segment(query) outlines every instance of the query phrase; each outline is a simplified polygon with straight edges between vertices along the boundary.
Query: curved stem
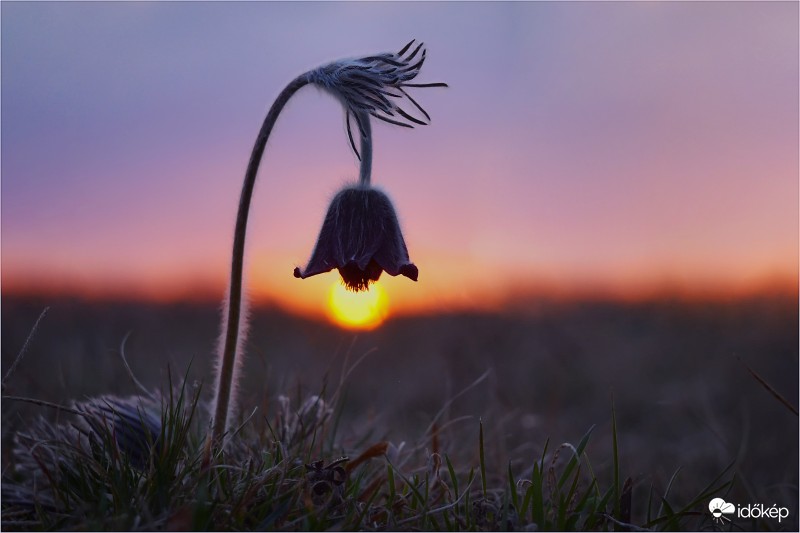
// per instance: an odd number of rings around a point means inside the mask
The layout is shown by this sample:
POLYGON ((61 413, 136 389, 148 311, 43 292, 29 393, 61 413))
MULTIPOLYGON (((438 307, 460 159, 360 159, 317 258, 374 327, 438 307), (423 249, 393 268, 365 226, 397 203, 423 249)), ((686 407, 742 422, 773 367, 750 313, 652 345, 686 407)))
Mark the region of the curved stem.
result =
POLYGON ((216 395, 211 437, 208 450, 221 443, 226 429, 232 386, 232 382, 238 349, 242 301, 242 277, 246 230, 251 199, 259 166, 267 141, 279 114, 293 94, 309 82, 308 75, 304 73, 288 84, 278 96, 272 105, 263 123, 252 150, 241 193, 234 235, 228 303, 223 352, 218 371, 216 395))

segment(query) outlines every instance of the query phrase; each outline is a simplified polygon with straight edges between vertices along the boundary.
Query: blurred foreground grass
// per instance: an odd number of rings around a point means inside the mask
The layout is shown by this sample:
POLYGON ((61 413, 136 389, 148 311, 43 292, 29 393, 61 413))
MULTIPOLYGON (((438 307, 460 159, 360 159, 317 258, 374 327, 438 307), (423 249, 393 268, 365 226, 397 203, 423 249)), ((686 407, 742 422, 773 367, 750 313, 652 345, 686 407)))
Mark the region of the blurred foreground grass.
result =
MULTIPOLYGON (((582 529, 612 529, 624 522, 647 528, 692 530, 713 527, 707 507, 711 491, 729 501, 790 507, 790 520, 736 524, 742 528, 797 530, 798 419, 752 378, 737 356, 788 399, 797 402, 797 298, 760 298, 724 303, 663 301, 632 305, 597 302, 528 305, 500 315, 458 314, 398 319, 373 332, 354 334, 268 309, 254 310, 241 401, 244 423, 220 467, 203 472, 197 454, 207 422, 201 383, 208 378, 217 329, 216 306, 37 301, 3 298, 2 321, 3 371, 4 376, 45 304, 51 307, 3 394, 36 398, 63 404, 104 394, 129 395, 137 392, 119 357, 120 344, 130 331, 124 350, 135 375, 149 388, 167 390, 169 366, 175 385, 187 384, 180 402, 165 402, 163 426, 172 428, 158 442, 160 452, 145 467, 132 465, 126 454, 110 454, 116 438, 99 430, 96 440, 108 446, 69 445, 58 451, 67 470, 51 479, 50 497, 27 509, 4 493, 3 529, 327 529, 582 529), (303 414, 302 404, 316 393, 329 401, 330 416, 316 419, 300 439, 288 430, 287 422, 303 414), (329 466, 343 455, 350 460, 329 466)), ((7 399, 2 405, 4 491, 34 486, 13 450, 13 436, 72 422, 75 416, 7 399)))

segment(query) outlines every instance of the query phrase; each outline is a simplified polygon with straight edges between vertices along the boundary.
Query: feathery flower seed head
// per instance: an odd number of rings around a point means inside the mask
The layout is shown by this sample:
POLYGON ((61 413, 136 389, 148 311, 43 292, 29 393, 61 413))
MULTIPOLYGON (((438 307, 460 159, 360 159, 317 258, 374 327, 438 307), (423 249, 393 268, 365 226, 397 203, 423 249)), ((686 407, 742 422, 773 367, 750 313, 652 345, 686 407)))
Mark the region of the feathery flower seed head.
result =
POLYGON ((102 436, 106 430, 111 432, 120 450, 127 454, 132 464, 140 468, 146 466, 153 448, 159 441, 162 432, 161 407, 153 401, 138 397, 119 398, 114 396, 105 395, 75 403, 74 407, 83 417, 82 423, 93 435, 102 436))
POLYGON ((308 81, 330 91, 342 101, 347 113, 347 130, 351 145, 356 154, 361 159, 352 137, 350 118, 352 113, 363 137, 365 130, 362 116, 367 114, 386 122, 403 127, 412 128, 416 125, 427 125, 430 121, 431 117, 417 101, 409 95, 405 88, 414 87, 447 87, 446 83, 410 83, 419 73, 426 57, 426 51, 422 42, 413 47, 416 40, 412 40, 397 53, 386 53, 354 59, 337 61, 314 70, 308 73, 308 81), (399 105, 404 100, 408 100, 421 115, 416 117, 410 114, 399 105))

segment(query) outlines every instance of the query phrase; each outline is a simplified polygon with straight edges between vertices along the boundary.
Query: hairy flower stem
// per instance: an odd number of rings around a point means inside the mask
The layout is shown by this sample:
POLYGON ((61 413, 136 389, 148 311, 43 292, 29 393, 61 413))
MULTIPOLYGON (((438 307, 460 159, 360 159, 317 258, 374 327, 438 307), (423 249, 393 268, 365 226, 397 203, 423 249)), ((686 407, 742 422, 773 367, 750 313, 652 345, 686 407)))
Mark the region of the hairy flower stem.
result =
MULTIPOLYGON (((310 82, 308 72, 298 77, 286 86, 273 103, 263 123, 252 150, 241 193, 235 229, 231 266, 231 272, 225 327, 224 346, 219 364, 215 393, 215 401, 211 436, 206 448, 207 454, 212 453, 214 448, 221 445, 227 425, 232 393, 236 389, 233 381, 239 348, 242 317, 242 283, 246 230, 253 190, 260 163, 269 137, 279 114, 295 92, 310 82)), ((369 186, 370 182, 372 161, 372 138, 369 114, 361 112, 358 117, 359 128, 361 132, 361 160, 359 181, 362 186, 369 186)))
POLYGON ((372 160, 372 138, 370 120, 369 114, 361 112, 359 118, 359 122, 361 130, 361 152, 360 157, 361 161, 359 179, 359 184, 363 187, 369 187, 371 178, 372 160))
POLYGON ((222 444, 222 439, 226 429, 233 383, 232 384, 238 349, 242 306, 242 284, 246 229, 253 190, 259 166, 267 141, 280 113, 293 94, 309 82, 307 75, 303 74, 288 84, 278 96, 272 105, 263 123, 252 150, 245 176, 241 193, 235 229, 231 266, 231 273, 225 329, 224 346, 221 359, 219 363, 215 394, 214 412, 210 440, 207 444, 207 453, 211 453, 214 448, 222 444))

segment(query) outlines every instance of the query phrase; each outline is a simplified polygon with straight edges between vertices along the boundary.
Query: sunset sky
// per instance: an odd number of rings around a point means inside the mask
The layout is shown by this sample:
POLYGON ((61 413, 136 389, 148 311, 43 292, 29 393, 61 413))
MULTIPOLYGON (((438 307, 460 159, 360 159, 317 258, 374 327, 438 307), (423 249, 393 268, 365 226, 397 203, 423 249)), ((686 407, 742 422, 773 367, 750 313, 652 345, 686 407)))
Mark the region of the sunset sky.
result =
MULTIPOLYGON (((337 59, 398 50, 413 37, 425 42, 429 54, 418 81, 448 83, 450 87, 417 89, 412 94, 432 116, 431 125, 409 130, 374 121, 373 181, 393 199, 419 280, 382 278, 393 310, 489 307, 517 295, 606 293, 624 296, 655 290, 736 292, 779 281, 796 281, 798 264, 798 6, 797 2, 409 3, 2 2, 2 292, 30 290, 167 299, 190 297, 222 298, 227 280, 234 219, 243 175, 254 139, 272 99, 297 74, 337 59)), ((308 260, 331 196, 359 173, 349 145, 340 103, 313 86, 297 92, 280 118, 265 153, 251 211, 245 284, 252 299, 310 311, 323 307, 337 273, 296 280, 291 271, 308 260)))

